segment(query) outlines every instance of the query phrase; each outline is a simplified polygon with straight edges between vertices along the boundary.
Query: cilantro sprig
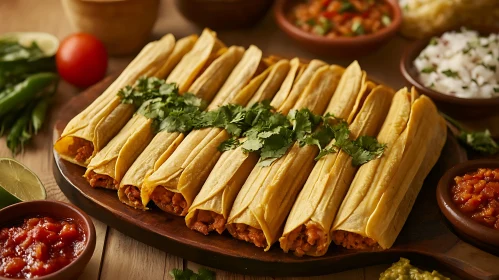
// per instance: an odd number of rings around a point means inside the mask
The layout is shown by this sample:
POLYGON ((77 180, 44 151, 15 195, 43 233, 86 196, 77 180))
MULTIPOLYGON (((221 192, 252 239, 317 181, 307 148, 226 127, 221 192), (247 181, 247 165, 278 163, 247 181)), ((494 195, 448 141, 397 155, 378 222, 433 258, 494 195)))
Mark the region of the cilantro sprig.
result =
POLYGON ((199 268, 198 272, 197 274, 193 272, 193 271, 189 269, 185 269, 183 270, 175 268, 170 271, 170 275, 172 276, 174 280, 215 280, 215 273, 212 271, 205 268, 199 268))
POLYGON ((458 140, 467 147, 481 154, 488 155, 494 155, 499 153, 499 146, 494 140, 491 135, 490 131, 487 129, 481 132, 474 132, 466 130, 459 122, 448 116, 442 113, 441 113, 447 121, 448 121, 459 130, 459 134, 457 136, 458 140))
POLYGON ((275 110, 268 101, 259 102, 247 108, 240 105, 232 104, 225 105, 211 111, 204 112, 205 103, 194 95, 189 93, 180 94, 176 84, 170 84, 161 79, 144 77, 139 79, 134 85, 123 88, 118 94, 122 103, 131 104, 138 108, 137 112, 152 120, 158 132, 162 131, 187 133, 192 130, 213 127, 224 128, 232 136, 218 147, 220 151, 227 151, 241 146, 244 152, 254 152, 260 155, 260 165, 267 166, 284 155, 293 143, 298 142, 300 146, 309 145, 317 145, 320 151, 317 160, 329 153, 335 152, 341 149, 351 156, 353 165, 358 166, 382 155, 385 146, 372 137, 364 136, 354 140, 350 138, 350 131, 346 122, 332 115, 321 116, 313 114, 309 109, 293 110, 286 116, 275 110))
POLYGON ((179 94, 179 90, 177 85, 173 83, 168 83, 164 80, 153 77, 143 77, 138 79, 134 85, 125 87, 118 92, 118 96, 121 98, 121 102, 125 104, 132 104, 138 109, 137 113, 141 114, 148 118, 153 119, 154 124, 158 132, 165 130, 171 132, 175 131, 185 133, 195 128, 196 124, 191 119, 201 115, 202 110, 206 107, 206 103, 201 99, 190 93, 179 94))

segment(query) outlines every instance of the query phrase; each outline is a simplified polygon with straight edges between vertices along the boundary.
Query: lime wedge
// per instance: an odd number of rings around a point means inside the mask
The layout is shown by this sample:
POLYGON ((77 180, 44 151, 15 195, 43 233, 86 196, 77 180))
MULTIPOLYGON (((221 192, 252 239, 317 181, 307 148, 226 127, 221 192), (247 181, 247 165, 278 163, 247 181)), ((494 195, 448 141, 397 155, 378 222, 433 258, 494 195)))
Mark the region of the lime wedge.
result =
POLYGON ((46 199, 46 192, 41 181, 39 179, 33 172, 23 165, 13 159, 7 158, 0 158, 0 208, 19 202, 24 201, 41 200, 46 199))
POLYGON ((0 34, 0 39, 8 38, 17 41, 21 45, 25 47, 30 47, 33 41, 37 43, 38 47, 42 50, 45 56, 49 57, 53 56, 57 52, 59 45, 59 40, 53 35, 48 33, 38 32, 12 32, 8 33, 0 34))

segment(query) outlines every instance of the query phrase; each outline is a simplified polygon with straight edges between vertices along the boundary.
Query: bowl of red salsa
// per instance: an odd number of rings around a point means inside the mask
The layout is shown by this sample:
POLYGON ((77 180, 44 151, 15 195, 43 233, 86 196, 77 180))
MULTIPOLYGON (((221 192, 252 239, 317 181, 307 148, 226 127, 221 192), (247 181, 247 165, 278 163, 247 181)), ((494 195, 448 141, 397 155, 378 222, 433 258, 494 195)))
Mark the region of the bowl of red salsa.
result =
POLYGON ((274 9, 274 15, 279 26, 287 35, 309 51, 322 55, 341 57, 368 54, 381 46, 395 35, 401 24, 402 20, 400 8, 396 1, 388 0, 277 0, 274 9))
POLYGON ((437 188, 437 199, 440 209, 457 233, 458 235, 481 248, 494 253, 499 253, 499 160, 484 159, 469 161, 459 164, 447 171, 441 179, 437 188))
POLYGON ((29 201, 15 204, 0 210, 0 280, 7 279, 27 279, 34 278, 46 280, 76 279, 88 263, 95 248, 95 229, 91 220, 88 216, 75 206, 66 203, 54 201, 29 201))

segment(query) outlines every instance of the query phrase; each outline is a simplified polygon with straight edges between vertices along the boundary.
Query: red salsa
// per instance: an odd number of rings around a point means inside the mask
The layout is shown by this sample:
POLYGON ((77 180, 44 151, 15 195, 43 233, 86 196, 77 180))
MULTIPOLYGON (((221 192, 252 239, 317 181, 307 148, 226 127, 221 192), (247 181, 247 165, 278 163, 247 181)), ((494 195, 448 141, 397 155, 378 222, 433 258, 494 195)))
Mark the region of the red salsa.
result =
POLYGON ((459 208, 462 212, 470 217, 474 220, 489 227, 499 230, 499 168, 494 169, 480 168, 477 171, 460 176, 455 177, 455 184, 451 190, 453 201, 459 208))
POLYGON ((296 26, 303 30, 314 34, 331 38, 340 37, 348 37, 357 36, 374 33, 386 27, 392 23, 392 10, 386 0, 305 0, 299 4, 291 11, 289 18, 294 22, 296 26))
POLYGON ((86 238, 81 228, 73 220, 59 220, 48 217, 26 218, 23 222, 11 227, 0 228, 0 276, 10 278, 33 278, 43 276, 57 271, 66 266, 76 259, 83 250, 86 238))

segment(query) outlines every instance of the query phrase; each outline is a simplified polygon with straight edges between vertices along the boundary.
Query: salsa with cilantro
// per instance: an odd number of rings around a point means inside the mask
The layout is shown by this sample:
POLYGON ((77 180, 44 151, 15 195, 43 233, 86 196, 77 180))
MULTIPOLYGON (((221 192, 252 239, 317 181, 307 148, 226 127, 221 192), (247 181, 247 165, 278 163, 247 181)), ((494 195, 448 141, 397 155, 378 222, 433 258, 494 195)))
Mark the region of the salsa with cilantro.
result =
POLYGON ((308 0, 297 5, 291 12, 290 19, 300 28, 305 31, 318 35, 330 38, 341 37, 351 37, 372 34, 388 26, 392 23, 392 17, 393 13, 390 6, 384 0, 308 0))

